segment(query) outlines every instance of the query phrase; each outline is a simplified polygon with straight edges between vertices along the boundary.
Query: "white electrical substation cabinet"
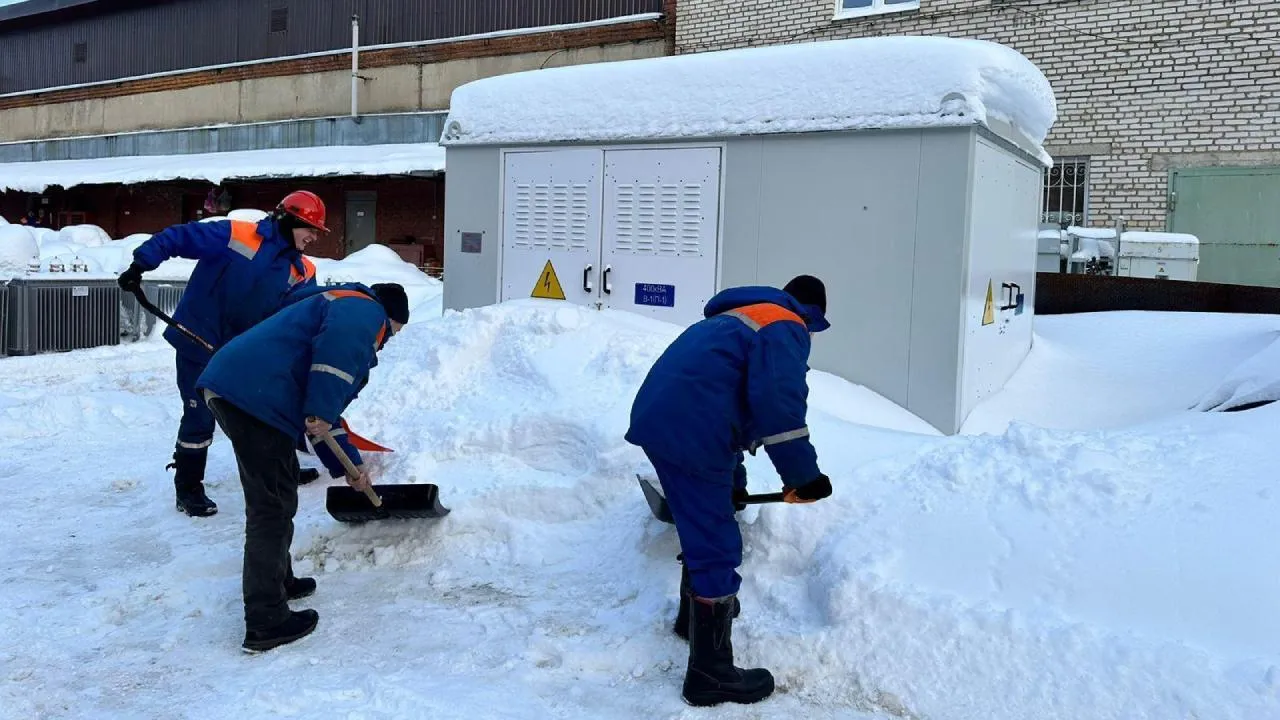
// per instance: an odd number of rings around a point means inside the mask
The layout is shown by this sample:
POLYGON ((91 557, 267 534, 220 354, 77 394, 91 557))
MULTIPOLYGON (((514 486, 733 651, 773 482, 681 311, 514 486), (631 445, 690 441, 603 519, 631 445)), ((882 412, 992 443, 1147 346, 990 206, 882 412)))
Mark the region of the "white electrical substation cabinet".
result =
POLYGON ((947 433, 956 433, 973 406, 1004 386, 1031 346, 1042 170, 1051 160, 1041 145, 1057 113, 1052 90, 1038 68, 1012 49, 989 42, 932 37, 882 37, 734 50, 513 73, 468 83, 455 90, 441 143, 446 148, 445 309, 462 309, 533 297, 634 312, 683 326, 700 320, 704 304, 720 289, 753 283, 780 287, 795 274, 812 273, 827 284, 830 330, 814 338, 810 366, 867 386, 947 433))

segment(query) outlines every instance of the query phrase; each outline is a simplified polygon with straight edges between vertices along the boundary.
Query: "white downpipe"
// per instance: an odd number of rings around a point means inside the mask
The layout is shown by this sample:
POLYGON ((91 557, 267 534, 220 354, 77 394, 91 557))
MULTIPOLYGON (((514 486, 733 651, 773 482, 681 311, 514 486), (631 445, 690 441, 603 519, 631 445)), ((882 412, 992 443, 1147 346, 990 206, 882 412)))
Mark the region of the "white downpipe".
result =
POLYGON ((351 117, 354 119, 358 117, 359 65, 359 30, 358 15, 353 14, 351 19, 352 41, 351 96, 351 117))

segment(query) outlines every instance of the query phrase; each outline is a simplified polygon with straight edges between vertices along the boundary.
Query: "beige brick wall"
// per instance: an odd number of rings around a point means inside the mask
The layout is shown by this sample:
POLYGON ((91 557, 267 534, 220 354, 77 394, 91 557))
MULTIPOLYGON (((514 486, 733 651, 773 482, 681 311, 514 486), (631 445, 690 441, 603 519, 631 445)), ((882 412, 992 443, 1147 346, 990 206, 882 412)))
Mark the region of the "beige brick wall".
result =
POLYGON ((835 20, 835 0, 680 0, 677 13, 676 53, 700 52, 739 47, 879 35, 943 35, 996 41, 1014 47, 1038 65, 1051 82, 1058 99, 1058 120, 1046 143, 1055 158, 1077 153, 1090 155, 1089 225, 1110 225, 1121 214, 1131 228, 1157 230, 1165 228, 1169 168, 1207 165, 1280 166, 1280 0, 921 0, 918 10, 853 19, 835 20))

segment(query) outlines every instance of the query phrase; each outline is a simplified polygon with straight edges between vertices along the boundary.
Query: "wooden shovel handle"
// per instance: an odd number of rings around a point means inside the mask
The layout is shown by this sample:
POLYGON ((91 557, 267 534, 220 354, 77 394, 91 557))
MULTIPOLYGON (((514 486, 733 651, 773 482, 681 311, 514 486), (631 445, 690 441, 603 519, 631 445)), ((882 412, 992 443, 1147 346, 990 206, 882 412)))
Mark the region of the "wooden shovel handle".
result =
MULTIPOLYGON (((327 429, 320 431, 320 438, 341 462, 351 480, 356 480, 361 473, 347 455, 337 443, 327 429)), ((379 508, 383 505, 380 497, 373 491, 372 487, 367 487, 363 491, 375 507, 379 508)))

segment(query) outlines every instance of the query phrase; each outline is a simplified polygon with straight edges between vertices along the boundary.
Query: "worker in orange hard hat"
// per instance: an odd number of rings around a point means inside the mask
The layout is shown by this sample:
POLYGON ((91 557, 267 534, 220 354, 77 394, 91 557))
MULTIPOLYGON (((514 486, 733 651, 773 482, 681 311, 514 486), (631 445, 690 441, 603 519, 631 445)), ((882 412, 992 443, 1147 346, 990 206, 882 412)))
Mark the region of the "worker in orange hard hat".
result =
MULTIPOLYGON (((325 204, 315 193, 299 190, 285 196, 270 215, 255 223, 233 220, 188 223, 172 226, 151 237, 134 251, 132 265, 118 277, 119 286, 131 293, 140 289, 142 275, 174 256, 198 260, 172 319, 204 342, 198 342, 171 325, 163 335, 176 351, 177 386, 184 406, 173 457, 177 509, 195 517, 216 514, 217 505, 207 497, 203 484, 208 450, 214 435, 215 421, 206 404, 197 396, 194 385, 217 349, 277 311, 292 290, 315 285, 316 266, 302 253, 323 232, 327 232, 325 204)), ((307 480, 319 475, 313 471, 307 480)))

